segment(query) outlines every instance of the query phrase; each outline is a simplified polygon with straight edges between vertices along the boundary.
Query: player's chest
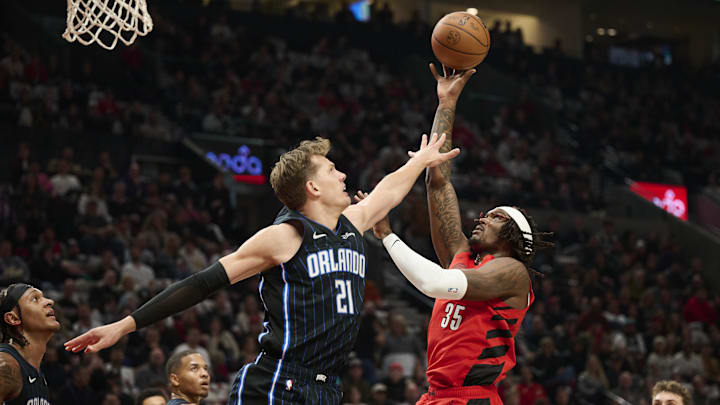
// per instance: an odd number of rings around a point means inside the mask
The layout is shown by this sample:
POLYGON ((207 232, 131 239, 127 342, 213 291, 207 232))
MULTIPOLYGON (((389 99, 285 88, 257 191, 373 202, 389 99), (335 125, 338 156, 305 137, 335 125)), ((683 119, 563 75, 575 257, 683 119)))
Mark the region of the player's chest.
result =
POLYGON ((308 277, 312 279, 337 273, 349 274, 364 278, 365 276, 367 260, 364 251, 363 241, 336 240, 329 240, 325 243, 308 246, 303 256, 298 258, 308 277))

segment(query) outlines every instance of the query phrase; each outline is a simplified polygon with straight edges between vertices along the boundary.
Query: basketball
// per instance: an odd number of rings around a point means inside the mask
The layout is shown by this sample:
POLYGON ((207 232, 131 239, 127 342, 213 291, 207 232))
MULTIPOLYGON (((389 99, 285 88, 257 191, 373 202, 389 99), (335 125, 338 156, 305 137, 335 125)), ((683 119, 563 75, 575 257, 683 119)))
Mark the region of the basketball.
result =
POLYGON ((434 55, 445 66, 458 70, 467 70, 479 64, 485 59, 490 47, 490 37, 485 23, 478 17, 466 12, 453 12, 440 19, 435 26, 431 38, 431 44, 434 55))

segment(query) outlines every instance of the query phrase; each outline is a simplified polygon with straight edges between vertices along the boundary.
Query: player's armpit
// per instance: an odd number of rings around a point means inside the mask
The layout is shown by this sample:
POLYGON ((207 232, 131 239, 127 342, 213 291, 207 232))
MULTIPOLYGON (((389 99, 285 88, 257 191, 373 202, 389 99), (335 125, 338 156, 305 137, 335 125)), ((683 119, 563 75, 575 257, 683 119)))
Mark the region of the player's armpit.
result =
POLYGON ((462 251, 469 251, 470 248, 469 243, 462 231, 460 213, 458 199, 452 184, 448 182, 441 187, 435 188, 428 185, 428 204, 430 219, 431 236, 434 248, 441 265, 447 268, 456 254, 462 251))
POLYGON ((0 403, 14 398, 22 391, 22 377, 19 364, 17 362, 12 356, 6 353, 0 353, 0 403))
POLYGON ((492 260, 483 265, 482 270, 472 269, 463 270, 468 282, 467 290, 463 299, 484 301, 498 298, 506 300, 515 297, 524 297, 528 294, 530 287, 530 280, 528 272, 524 264, 515 259, 507 257, 500 257, 492 260))
POLYGON ((258 232, 246 241, 234 252, 220 259, 221 263, 225 269, 231 284, 241 281, 272 267, 288 261, 294 256, 302 243, 302 234, 294 225, 286 223, 266 227, 258 232))

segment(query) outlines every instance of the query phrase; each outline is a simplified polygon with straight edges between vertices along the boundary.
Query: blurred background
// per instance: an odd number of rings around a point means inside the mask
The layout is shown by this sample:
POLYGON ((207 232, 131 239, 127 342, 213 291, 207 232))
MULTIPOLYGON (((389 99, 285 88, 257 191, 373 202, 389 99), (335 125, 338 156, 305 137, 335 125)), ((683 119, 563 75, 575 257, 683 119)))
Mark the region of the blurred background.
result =
MULTIPOLYGON (((406 154, 430 128, 438 99, 427 63, 433 60, 429 35, 436 21, 449 11, 468 10, 483 18, 491 32, 491 50, 461 96, 453 140, 462 150, 453 174, 467 231, 476 216, 499 204, 525 207, 543 230, 555 232, 556 249, 538 254, 534 267, 544 275, 534 280, 536 299, 515 342, 519 364, 499 387, 506 405, 649 404, 649 388, 660 379, 675 378, 690 387, 695 405, 720 404, 720 329, 717 315, 720 285, 720 2, 715 0, 554 0, 416 1, 154 0, 147 6, 156 28, 147 36, 111 51, 64 42, 65 2, 27 1, 0 3, 0 283, 31 282, 56 301, 56 313, 63 327, 49 346, 43 365, 56 404, 130 405, 139 391, 150 386, 165 387, 164 362, 178 348, 201 348, 211 362, 214 384, 206 404, 224 404, 236 370, 256 357, 263 316, 255 277, 233 286, 187 311, 127 337, 112 349, 90 355, 70 355, 61 348, 66 339, 128 314, 168 284, 200 270, 231 251, 260 228, 271 223, 280 206, 266 180, 277 156, 303 139, 324 136, 334 143, 330 157, 348 176, 348 189, 369 191, 386 174, 405 163, 406 154)), ((360 334, 344 383, 345 403, 412 404, 425 391, 426 335, 432 303, 404 280, 373 235, 365 234, 370 247, 367 290, 360 334)), ((390 217, 395 231, 418 252, 433 260, 423 179, 390 217)))

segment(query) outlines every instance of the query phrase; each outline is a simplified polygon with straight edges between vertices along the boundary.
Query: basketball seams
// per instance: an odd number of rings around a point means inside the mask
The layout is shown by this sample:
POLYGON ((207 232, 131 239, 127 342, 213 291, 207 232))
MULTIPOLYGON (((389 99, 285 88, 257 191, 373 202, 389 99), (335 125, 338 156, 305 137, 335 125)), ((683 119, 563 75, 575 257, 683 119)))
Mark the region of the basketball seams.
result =
POLYGON ((444 22, 440 22, 441 25, 446 25, 460 30, 464 32, 474 39, 481 45, 488 48, 488 44, 484 43, 477 38, 477 37, 467 30, 459 26, 444 22))
POLYGON ((432 39, 442 46, 455 52, 461 53, 461 54, 477 56, 486 55, 488 51, 486 51, 482 53, 471 53, 462 51, 452 48, 447 45, 443 43, 434 35, 433 35, 432 39))
POLYGON ((490 42, 489 32, 486 25, 485 24, 480 17, 470 14, 472 18, 474 18, 478 23, 482 25, 483 28, 486 28, 482 31, 486 34, 486 37, 488 45, 485 46, 489 46, 490 42))

